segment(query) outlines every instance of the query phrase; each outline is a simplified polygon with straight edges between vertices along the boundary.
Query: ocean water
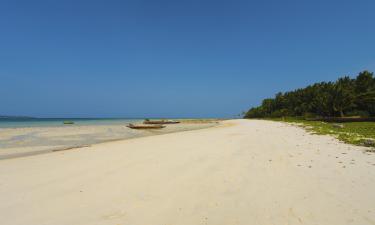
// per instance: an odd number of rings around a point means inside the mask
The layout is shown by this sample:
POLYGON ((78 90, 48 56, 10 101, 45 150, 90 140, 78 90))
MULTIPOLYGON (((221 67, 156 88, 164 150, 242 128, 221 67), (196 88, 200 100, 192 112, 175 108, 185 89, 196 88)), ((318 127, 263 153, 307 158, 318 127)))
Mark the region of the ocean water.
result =
POLYGON ((65 121, 73 121, 75 125, 107 125, 122 124, 135 123, 143 120, 144 119, 124 118, 0 118, 0 128, 6 128, 29 127, 49 127, 70 126, 62 123, 65 121))
POLYGON ((0 118, 0 159, 4 159, 30 155, 80 147, 108 141, 120 140, 132 138, 163 134, 182 131, 192 130, 211 127, 217 124, 213 122, 203 123, 184 123, 167 125, 166 128, 154 130, 134 130, 125 126, 130 123, 141 123, 144 119, 93 119, 89 118, 79 119, 65 118, 43 119, 32 119, 26 118, 8 119, 0 118), (75 123, 70 125, 63 124, 63 121, 72 121, 75 123))

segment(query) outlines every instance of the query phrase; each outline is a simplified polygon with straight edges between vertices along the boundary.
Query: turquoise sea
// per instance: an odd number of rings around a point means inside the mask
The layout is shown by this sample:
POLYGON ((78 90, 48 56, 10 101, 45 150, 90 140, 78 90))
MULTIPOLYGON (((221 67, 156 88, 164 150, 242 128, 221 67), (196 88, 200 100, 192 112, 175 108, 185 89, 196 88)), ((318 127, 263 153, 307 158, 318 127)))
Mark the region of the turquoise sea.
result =
POLYGON ((144 119, 138 118, 139 119, 131 118, 23 118, 0 118, 0 128, 5 128, 28 127, 48 127, 65 126, 69 126, 62 123, 65 121, 73 121, 75 125, 106 125, 125 124, 139 122, 144 119))
POLYGON ((0 159, 4 159, 30 155, 44 153, 90 145, 103 142, 155 135, 198 129, 214 126, 217 123, 185 123, 168 125, 164 128, 159 130, 137 130, 131 129, 126 126, 130 123, 141 123, 144 119, 112 118, 114 119, 104 118, 0 118, 0 159), (75 124, 64 124, 63 121, 71 121, 75 124))

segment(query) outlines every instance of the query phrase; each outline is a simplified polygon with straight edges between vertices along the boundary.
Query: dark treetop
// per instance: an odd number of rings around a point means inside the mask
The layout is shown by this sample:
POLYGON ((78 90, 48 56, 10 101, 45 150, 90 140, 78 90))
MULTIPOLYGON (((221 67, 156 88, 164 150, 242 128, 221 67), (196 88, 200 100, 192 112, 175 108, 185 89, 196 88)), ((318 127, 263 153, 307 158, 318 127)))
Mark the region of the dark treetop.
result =
POLYGON ((245 118, 279 117, 286 116, 322 117, 345 116, 361 116, 366 117, 371 116, 375 116, 375 79, 372 72, 366 71, 362 71, 354 80, 347 76, 342 77, 334 82, 324 82, 316 83, 300 89, 283 93, 277 93, 274 98, 263 99, 261 106, 251 108, 245 115, 245 118))

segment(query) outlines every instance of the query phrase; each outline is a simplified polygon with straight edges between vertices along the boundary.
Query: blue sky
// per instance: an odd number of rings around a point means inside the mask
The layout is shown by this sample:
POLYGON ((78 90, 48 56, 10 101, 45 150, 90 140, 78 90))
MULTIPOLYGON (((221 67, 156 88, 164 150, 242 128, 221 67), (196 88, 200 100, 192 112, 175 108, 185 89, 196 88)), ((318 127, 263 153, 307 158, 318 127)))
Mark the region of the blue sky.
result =
POLYGON ((182 1, 175 0, 99 1, 52 1, 2 1, 0 7, 0 114, 50 117, 229 117, 258 104, 263 98, 271 97, 277 92, 303 87, 313 82, 333 80, 342 75, 355 76, 361 69, 375 71, 375 30, 374 21, 375 1, 316 0, 312 1, 295 0, 219 1, 196 0, 182 1))

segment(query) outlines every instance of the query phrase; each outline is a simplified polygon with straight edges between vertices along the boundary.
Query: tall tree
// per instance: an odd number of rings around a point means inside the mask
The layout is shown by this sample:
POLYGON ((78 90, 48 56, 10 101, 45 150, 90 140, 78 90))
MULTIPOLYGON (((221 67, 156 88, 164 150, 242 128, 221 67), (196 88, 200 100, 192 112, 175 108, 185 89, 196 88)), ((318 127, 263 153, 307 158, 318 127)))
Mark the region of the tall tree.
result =
POLYGON ((273 99, 267 99, 263 100, 261 106, 250 109, 244 116, 248 118, 261 117, 300 116, 320 116, 324 117, 335 116, 345 116, 346 113, 366 115, 364 114, 368 114, 375 117, 375 79, 370 71, 364 71, 359 73, 355 80, 347 76, 340 78, 334 82, 322 82, 313 84, 306 87, 283 93, 277 93, 273 99))
POLYGON ((344 111, 349 110, 354 107, 354 101, 355 97, 354 88, 354 81, 347 76, 346 76, 342 78, 339 78, 336 82, 334 86, 333 101, 333 110, 337 113, 342 117, 344 116, 344 111))
POLYGON ((358 111, 359 110, 367 112, 371 115, 375 115, 375 81, 373 77, 373 73, 372 73, 368 71, 364 71, 360 73, 359 73, 355 81, 356 101, 358 111))

